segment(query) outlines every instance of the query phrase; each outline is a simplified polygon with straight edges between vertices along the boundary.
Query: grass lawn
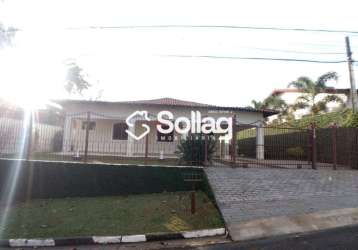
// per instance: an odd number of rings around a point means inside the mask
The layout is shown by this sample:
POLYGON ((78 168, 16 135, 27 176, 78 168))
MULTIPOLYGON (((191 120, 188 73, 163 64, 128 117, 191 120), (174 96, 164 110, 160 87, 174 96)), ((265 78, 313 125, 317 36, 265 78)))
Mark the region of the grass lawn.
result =
POLYGON ((210 228, 223 227, 223 223, 219 213, 213 204, 203 192, 199 191, 196 193, 197 199, 197 213, 192 215, 190 211, 190 201, 189 192, 164 193, 156 194, 104 197, 84 198, 72 198, 35 200, 25 203, 20 203, 14 206, 11 210, 7 225, 1 238, 20 238, 81 236, 104 235, 116 235, 135 234, 157 232, 172 232, 210 228))

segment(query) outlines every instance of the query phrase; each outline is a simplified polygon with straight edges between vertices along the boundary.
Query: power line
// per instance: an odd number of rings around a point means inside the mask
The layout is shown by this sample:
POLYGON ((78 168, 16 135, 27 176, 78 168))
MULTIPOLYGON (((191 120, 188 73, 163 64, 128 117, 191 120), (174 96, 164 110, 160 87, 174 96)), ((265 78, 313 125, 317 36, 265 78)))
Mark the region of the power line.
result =
MULTIPOLYGON (((202 28, 225 29, 236 29, 257 30, 285 31, 308 32, 313 32, 336 33, 342 33, 347 34, 358 35, 358 31, 352 30, 347 30, 325 29, 317 29, 295 28, 271 27, 249 26, 224 25, 223 25, 121 25, 117 26, 93 26, 71 27, 67 27, 66 30, 79 30, 88 29, 93 30, 114 29, 158 29, 185 28, 183 29, 192 28, 198 29, 202 28)), ((319 43, 321 44, 310 44, 308 45, 323 46, 330 46, 335 47, 342 46, 335 44, 336 45, 325 44, 319 43)), ((306 53, 309 54, 316 54, 314 53, 306 53)), ((339 54, 345 54, 343 53, 336 53, 339 54)))
MULTIPOLYGON (((118 26, 89 26, 69 27, 63 28, 66 30, 91 30, 114 29, 159 29, 182 28, 204 28, 227 29, 236 29, 259 30, 264 30, 283 31, 287 31, 310 32, 315 32, 338 33, 343 33, 347 34, 358 35, 358 31, 350 30, 341 30, 319 29, 292 28, 272 27, 246 26, 223 25, 122 25, 118 26)), ((308 52, 305 54, 343 54, 345 53, 334 52, 330 53, 308 52)), ((325 44, 319 43, 321 44, 306 44, 308 45, 321 46, 319 47, 326 46, 332 46, 336 47, 341 45, 335 45, 325 44)), ((26 29, 11 28, 10 32, 26 31, 26 29)), ((296 53, 293 51, 286 51, 290 53, 296 53)), ((281 52, 286 52, 285 50, 281 52)))
POLYGON ((307 51, 289 50, 285 50, 275 49, 267 48, 249 47, 240 47, 242 48, 256 50, 268 51, 279 52, 291 53, 300 54, 310 54, 327 55, 345 55, 345 53, 341 52, 319 52, 307 51))
POLYGON ((243 57, 225 56, 221 56, 201 55, 163 55, 161 56, 168 57, 189 58, 199 58, 220 59, 228 59, 249 60, 255 60, 276 61, 286 61, 295 62, 316 63, 322 63, 331 64, 344 63, 348 62, 346 60, 328 61, 315 60, 307 59, 284 58, 279 58, 259 57, 243 57))
MULTIPOLYGON (((358 34, 358 31, 346 30, 315 29, 295 28, 269 27, 249 26, 222 25, 125 25, 123 26, 93 26, 71 27, 64 28, 67 30, 97 29, 133 29, 170 28, 212 28, 235 29, 240 29, 263 30, 289 31, 310 32, 320 32, 337 33, 358 34)), ((329 55, 342 55, 346 53, 341 52, 319 52, 309 51, 289 50, 285 50, 266 48, 244 47, 244 48, 256 50, 267 51, 279 52, 301 54, 306 54, 329 55)), ((24 31, 21 29, 12 28, 11 32, 24 31)), ((325 44, 312 44, 310 45, 323 46, 330 46, 325 44)), ((301 60, 304 61, 316 61, 314 60, 301 60)))
POLYGON ((74 30, 79 29, 144 29, 151 28, 149 29, 156 28, 207 28, 228 29, 238 29, 259 30, 263 30, 286 31, 310 32, 340 33, 351 34, 358 34, 358 31, 351 30, 321 29, 294 28, 272 27, 248 26, 224 25, 126 25, 122 26, 96 26, 74 27, 69 27, 65 29, 70 29, 74 30))

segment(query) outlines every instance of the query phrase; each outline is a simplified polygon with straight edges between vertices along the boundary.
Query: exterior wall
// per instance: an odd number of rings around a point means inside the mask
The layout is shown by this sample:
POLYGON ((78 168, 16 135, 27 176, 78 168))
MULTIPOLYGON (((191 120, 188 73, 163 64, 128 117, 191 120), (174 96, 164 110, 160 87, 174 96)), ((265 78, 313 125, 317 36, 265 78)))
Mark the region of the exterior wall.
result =
MULTIPOLYGON (((223 117, 230 117, 236 114, 239 123, 246 124, 256 123, 264 120, 262 113, 256 112, 227 112, 210 110, 203 108, 153 106, 133 105, 109 103, 87 103, 70 103, 63 105, 67 115, 66 117, 63 146, 63 152, 75 154, 78 152, 83 153, 85 146, 85 131, 82 127, 82 121, 86 121, 86 112, 91 111, 91 121, 96 121, 96 125, 95 129, 89 131, 89 135, 88 152, 94 154, 102 154, 132 156, 144 156, 145 152, 145 138, 138 141, 134 140, 112 140, 113 124, 119 122, 124 122, 129 115, 138 110, 143 111, 147 111, 151 117, 156 117, 157 113, 163 110, 171 111, 174 115, 174 119, 180 116, 185 116, 190 118, 190 111, 201 111, 202 117, 209 116, 216 118, 223 117)), ((176 133, 173 142, 161 142, 157 141, 157 131, 154 124, 150 124, 151 131, 148 136, 148 150, 149 156, 158 157, 161 153, 166 157, 173 157, 181 137, 176 133)), ((218 143, 218 149, 217 156, 228 155, 229 147, 228 143, 218 143)), ((135 134, 140 134, 144 129, 140 122, 136 122, 135 130, 135 134)))
MULTIPOLYGON (((120 122, 125 122, 124 120, 94 119, 96 123, 95 129, 89 131, 88 152, 92 154, 100 153, 99 154, 117 155, 128 156, 144 156, 145 152, 145 138, 138 141, 135 140, 131 141, 129 137, 128 140, 114 140, 112 136, 113 134, 113 124, 120 122), (130 155, 126 153, 130 151, 130 155)), ((64 149, 65 152, 73 152, 73 154, 79 153, 83 153, 85 149, 85 137, 86 131, 82 127, 82 122, 86 119, 72 119, 70 130, 65 132, 64 149)), ((173 142, 161 142, 157 141, 157 136, 156 125, 153 124, 149 126, 151 129, 148 135, 148 148, 149 156, 159 156, 161 152, 166 156, 173 156, 181 137, 179 134, 175 134, 173 142)), ((144 129, 138 121, 135 126, 135 133, 138 134, 142 133, 144 129)))
MULTIPOLYGON (((91 118, 91 120, 96 122, 95 130, 89 130, 88 151, 90 153, 94 153, 123 154, 127 153, 127 140, 112 140, 113 125, 116 123, 121 122, 121 120, 101 119, 95 118, 91 118)), ((63 144, 65 152, 84 152, 85 148, 85 144, 86 130, 82 129, 82 122, 86 120, 85 118, 76 117, 66 118, 67 119, 71 119, 69 127, 65 130, 64 137, 64 142, 63 144)))
MULTIPOLYGON (((22 149, 25 135, 24 130, 24 124, 23 120, 18 120, 9 118, 5 118, 1 117, 0 120, 0 154, 13 154, 20 153, 22 149)), ((32 152, 49 152, 53 151, 53 140, 56 133, 62 130, 61 127, 44 124, 35 123, 33 126, 32 145, 32 152)))
POLYGON ((35 152, 53 152, 54 148, 54 141, 55 135, 59 132, 63 130, 61 127, 44 124, 35 124, 33 144, 32 151, 35 152))
MULTIPOLYGON (((177 146, 179 143, 181 138, 181 134, 174 133, 174 140, 173 142, 169 142, 157 141, 157 132, 156 125, 151 123, 150 128, 150 132, 148 135, 148 152, 149 156, 152 156, 159 157, 161 153, 166 157, 171 157, 175 156, 175 153, 173 153, 177 150, 177 146)), ((134 146, 138 153, 144 155, 145 151, 145 139, 142 139, 142 140, 134 142, 134 146)), ((141 125, 141 123, 137 123, 139 124, 136 124, 136 133, 140 134, 144 129, 141 125)))

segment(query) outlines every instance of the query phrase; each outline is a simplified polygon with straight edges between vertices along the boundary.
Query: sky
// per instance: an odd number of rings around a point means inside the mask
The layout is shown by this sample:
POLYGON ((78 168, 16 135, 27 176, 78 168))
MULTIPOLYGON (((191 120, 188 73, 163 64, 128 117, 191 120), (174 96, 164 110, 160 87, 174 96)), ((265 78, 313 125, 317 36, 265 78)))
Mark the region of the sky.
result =
MULTIPOLYGON (((0 22, 7 26, 19 28, 12 47, 0 50, 0 96, 20 102, 41 102, 47 99, 70 98, 63 88, 65 71, 64 64, 69 59, 75 60, 83 70, 88 80, 93 86, 91 93, 87 93, 83 98, 96 97, 98 91, 103 90, 101 100, 116 101, 149 99, 169 97, 224 106, 248 106, 253 99, 261 100, 268 96, 272 90, 287 87, 288 83, 303 75, 314 78, 329 71, 336 71, 340 77, 338 83, 329 83, 332 87, 349 88, 348 67, 346 63, 338 64, 320 64, 308 63, 186 57, 175 57, 171 55, 198 56, 251 57, 273 57, 318 60, 346 60, 345 52, 344 33, 302 32, 213 28, 146 28, 92 29, 88 27, 109 26, 204 25, 229 25, 292 28, 358 30, 358 18, 355 12, 358 7, 356 1, 305 1, 224 1, 149 0, 113 1, 106 0, 80 1, 53 0, 49 1, 39 1, 1 0, 0 5, 0 22), (302 53, 282 52, 274 50, 299 51, 302 53)), ((358 50, 358 34, 350 35, 353 53, 358 50)))

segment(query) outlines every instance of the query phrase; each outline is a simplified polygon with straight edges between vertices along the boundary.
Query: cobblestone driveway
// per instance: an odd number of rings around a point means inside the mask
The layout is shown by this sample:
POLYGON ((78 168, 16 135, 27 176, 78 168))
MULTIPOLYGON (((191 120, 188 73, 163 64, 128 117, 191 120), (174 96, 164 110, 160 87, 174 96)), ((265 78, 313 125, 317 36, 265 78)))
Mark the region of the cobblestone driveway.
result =
POLYGON ((207 175, 214 192, 219 207, 230 230, 230 225, 250 220, 277 216, 301 214, 340 208, 358 207, 358 171, 340 170, 342 171, 324 170, 292 169, 250 169, 238 168, 234 169, 225 167, 212 167, 204 169, 207 175))

